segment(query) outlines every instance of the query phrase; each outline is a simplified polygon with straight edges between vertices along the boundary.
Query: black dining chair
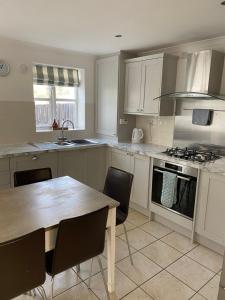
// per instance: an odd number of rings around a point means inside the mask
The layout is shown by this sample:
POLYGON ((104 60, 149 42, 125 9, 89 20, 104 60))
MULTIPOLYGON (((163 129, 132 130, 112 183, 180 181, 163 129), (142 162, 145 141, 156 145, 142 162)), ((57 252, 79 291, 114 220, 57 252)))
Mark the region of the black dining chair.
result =
POLYGON ((55 249, 46 253, 46 272, 52 277, 51 294, 51 299, 53 299, 54 276, 64 271, 80 264, 92 258, 97 256, 107 295, 109 297, 107 286, 101 262, 99 255, 104 251, 105 237, 105 232, 108 213, 108 206, 105 207, 85 215, 73 218, 62 220, 59 224, 56 240, 55 249))
POLYGON ((117 207, 116 216, 116 225, 124 224, 123 225, 125 235, 129 253, 131 263, 133 266, 133 261, 130 248, 126 227, 124 223, 126 221, 128 214, 129 210, 129 206, 131 191, 133 179, 133 175, 132 174, 122 170, 113 167, 109 167, 108 170, 105 182, 103 193, 112 198, 120 203, 121 204, 117 207))
POLYGON ((39 169, 35 169, 22 171, 18 171, 14 172, 14 186, 16 187, 30 184, 48 180, 51 179, 52 179, 52 175, 51 168, 41 168, 39 169))
POLYGON ((8 300, 35 289, 36 287, 43 299, 47 299, 44 289, 41 285, 45 282, 46 275, 45 270, 45 230, 42 228, 20 237, 0 244, 0 278, 1 292, 0 300, 8 300))

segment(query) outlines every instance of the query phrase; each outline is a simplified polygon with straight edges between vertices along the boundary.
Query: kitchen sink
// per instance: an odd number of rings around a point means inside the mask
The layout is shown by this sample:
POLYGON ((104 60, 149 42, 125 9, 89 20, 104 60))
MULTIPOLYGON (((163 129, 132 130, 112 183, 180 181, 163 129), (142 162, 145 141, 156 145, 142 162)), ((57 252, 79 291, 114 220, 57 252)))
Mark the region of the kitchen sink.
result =
POLYGON ((55 142, 54 144, 61 146, 71 146, 75 144, 79 145, 83 145, 96 144, 96 143, 90 141, 85 139, 75 139, 75 140, 60 142, 55 142))
POLYGON ((69 142, 65 141, 63 142, 55 142, 54 144, 61 146, 72 146, 73 144, 74 143, 67 141, 69 142))
POLYGON ((94 142, 92 142, 88 140, 84 139, 74 139, 76 140, 71 140, 70 143, 78 144, 82 145, 93 144, 97 144, 94 142))

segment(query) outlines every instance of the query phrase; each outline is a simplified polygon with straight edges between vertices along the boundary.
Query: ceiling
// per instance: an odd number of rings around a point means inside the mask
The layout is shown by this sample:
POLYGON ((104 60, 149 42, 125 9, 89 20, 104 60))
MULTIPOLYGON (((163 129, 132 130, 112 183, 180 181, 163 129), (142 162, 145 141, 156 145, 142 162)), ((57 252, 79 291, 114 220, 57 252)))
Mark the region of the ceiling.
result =
POLYGON ((7 37, 54 47, 96 54, 104 54, 116 52, 120 50, 139 50, 152 49, 171 45, 179 43, 205 39, 225 35, 225 6, 220 5, 221 0, 101 0, 16 0, 0 0, 0 9, 1 13, 0 24, 0 35, 7 37), (123 38, 115 38, 115 34, 122 34, 123 38))

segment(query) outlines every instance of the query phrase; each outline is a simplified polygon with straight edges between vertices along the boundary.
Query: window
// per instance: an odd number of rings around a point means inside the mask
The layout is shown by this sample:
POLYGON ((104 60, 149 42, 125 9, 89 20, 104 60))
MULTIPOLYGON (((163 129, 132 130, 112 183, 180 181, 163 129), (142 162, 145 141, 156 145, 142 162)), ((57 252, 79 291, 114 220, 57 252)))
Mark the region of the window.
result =
MULTIPOLYGON (((85 110, 84 107, 84 91, 83 84, 79 84, 79 86, 74 85, 74 86, 59 85, 58 82, 48 79, 51 77, 46 77, 46 73, 42 78, 42 84, 39 84, 40 79, 38 77, 36 71, 36 76, 34 73, 34 79, 33 90, 35 105, 36 131, 47 130, 51 130, 54 118, 57 122, 61 126, 64 120, 70 120, 74 123, 75 129, 84 129, 85 110), (43 78, 46 78, 44 83, 43 78)), ((69 128, 73 127, 68 123, 69 128)))

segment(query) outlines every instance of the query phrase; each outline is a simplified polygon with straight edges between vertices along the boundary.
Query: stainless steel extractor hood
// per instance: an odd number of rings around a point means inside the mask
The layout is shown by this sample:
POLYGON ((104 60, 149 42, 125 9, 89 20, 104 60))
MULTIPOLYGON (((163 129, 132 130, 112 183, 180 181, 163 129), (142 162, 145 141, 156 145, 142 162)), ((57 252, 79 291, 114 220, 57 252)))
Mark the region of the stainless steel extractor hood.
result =
POLYGON ((178 91, 162 95, 158 98, 166 97, 179 98, 187 98, 210 99, 218 99, 225 100, 225 96, 220 95, 220 90, 223 71, 224 61, 224 53, 219 52, 214 50, 206 50, 198 52, 192 53, 187 54, 187 60, 185 74, 184 79, 185 77, 184 87, 182 91, 178 91))

